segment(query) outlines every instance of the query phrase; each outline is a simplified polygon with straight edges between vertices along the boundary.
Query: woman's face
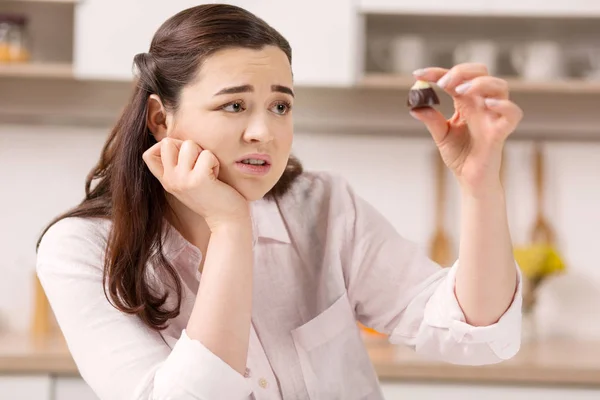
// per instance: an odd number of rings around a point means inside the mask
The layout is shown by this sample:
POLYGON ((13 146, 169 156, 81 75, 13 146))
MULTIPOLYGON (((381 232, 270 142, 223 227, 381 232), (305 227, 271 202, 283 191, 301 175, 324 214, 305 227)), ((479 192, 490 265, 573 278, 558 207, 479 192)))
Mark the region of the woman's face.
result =
POLYGON ((276 183, 284 172, 291 150, 293 135, 293 123, 291 111, 293 100, 291 66, 284 52, 272 45, 259 50, 239 48, 222 50, 209 57, 201 67, 198 78, 181 92, 179 109, 167 118, 167 136, 182 140, 192 140, 205 149, 212 151, 220 162, 219 179, 235 188, 249 201, 262 198, 276 183))

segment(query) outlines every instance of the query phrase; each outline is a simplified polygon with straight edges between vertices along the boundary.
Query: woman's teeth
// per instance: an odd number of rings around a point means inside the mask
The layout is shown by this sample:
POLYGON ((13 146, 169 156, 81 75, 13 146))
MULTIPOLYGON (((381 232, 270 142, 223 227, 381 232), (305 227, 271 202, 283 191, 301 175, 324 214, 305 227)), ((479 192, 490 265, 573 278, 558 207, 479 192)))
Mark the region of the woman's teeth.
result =
POLYGON ((263 160, 251 159, 246 159, 241 162, 245 164, 258 165, 263 165, 267 163, 263 160))

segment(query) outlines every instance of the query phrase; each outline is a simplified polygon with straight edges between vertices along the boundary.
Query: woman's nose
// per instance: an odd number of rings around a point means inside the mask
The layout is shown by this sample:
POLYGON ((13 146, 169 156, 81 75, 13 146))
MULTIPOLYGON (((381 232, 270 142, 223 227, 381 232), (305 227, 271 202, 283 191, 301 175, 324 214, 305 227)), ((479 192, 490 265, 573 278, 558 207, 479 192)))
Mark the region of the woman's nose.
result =
POLYGON ((244 133, 244 140, 248 142, 268 142, 272 140, 273 136, 266 121, 262 118, 254 118, 251 122, 247 127, 244 133))

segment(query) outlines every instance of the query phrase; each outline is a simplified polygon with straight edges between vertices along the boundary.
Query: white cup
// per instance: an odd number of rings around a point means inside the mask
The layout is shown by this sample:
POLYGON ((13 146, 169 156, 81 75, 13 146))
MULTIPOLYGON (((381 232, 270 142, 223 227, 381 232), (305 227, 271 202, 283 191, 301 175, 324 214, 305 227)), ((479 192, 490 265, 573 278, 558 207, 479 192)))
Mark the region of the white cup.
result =
POLYGON ((513 65, 522 77, 528 80, 549 80, 565 77, 565 63, 562 49, 558 43, 551 41, 540 40, 531 42, 524 45, 515 47, 511 54, 511 60, 513 65))
POLYGON ((499 49, 497 44, 490 40, 472 40, 459 44, 454 51, 454 64, 469 63, 480 63, 485 64, 488 69, 490 75, 495 75, 497 71, 499 49))
POLYGON ((370 43, 372 59, 378 67, 386 71, 404 75, 409 75, 415 70, 429 66, 429 55, 425 39, 417 35, 401 35, 388 40, 375 40, 370 43))

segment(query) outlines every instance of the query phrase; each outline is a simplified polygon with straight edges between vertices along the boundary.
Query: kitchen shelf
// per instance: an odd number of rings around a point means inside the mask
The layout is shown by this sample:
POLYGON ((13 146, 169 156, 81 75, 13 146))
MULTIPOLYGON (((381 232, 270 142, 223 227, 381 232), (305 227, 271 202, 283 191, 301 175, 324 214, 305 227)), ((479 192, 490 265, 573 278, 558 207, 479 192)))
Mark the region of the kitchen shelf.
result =
MULTIPOLYGON (((575 79, 546 81, 531 81, 515 78, 505 78, 509 84, 510 91, 514 93, 535 94, 600 94, 600 81, 588 81, 575 79)), ((369 73, 362 78, 357 85, 359 88, 376 89, 393 89, 408 90, 415 83, 415 78, 411 76, 401 76, 389 74, 369 73)))
POLYGON ((13 64, 7 63, 0 63, 0 78, 5 77, 35 78, 74 79, 73 65, 69 63, 17 63, 13 64))
POLYGON ((48 3, 67 4, 77 4, 81 2, 81 0, 0 0, 0 3, 48 3))
POLYGON ((512 2, 473 0, 462 0, 450 2, 440 0, 424 2, 403 2, 396 0, 358 0, 357 8, 364 15, 370 14, 375 15, 435 16, 448 17, 475 17, 498 18, 508 17, 513 19, 528 18, 536 19, 553 18, 591 19, 600 17, 600 9, 589 0, 580 0, 568 2, 564 0, 554 0, 554 4, 549 4, 542 7, 536 5, 532 6, 531 0, 524 1, 530 4, 519 4, 518 0, 512 2))

